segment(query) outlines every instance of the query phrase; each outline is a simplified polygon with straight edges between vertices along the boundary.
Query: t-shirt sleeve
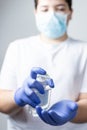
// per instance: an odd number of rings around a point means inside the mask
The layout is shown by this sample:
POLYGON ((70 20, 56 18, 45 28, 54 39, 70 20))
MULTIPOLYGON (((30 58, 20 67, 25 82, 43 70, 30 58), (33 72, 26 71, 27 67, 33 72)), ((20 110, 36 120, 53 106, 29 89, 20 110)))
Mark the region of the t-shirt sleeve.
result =
POLYGON ((12 42, 8 47, 8 49, 7 49, 3 64, 2 65, 1 71, 0 74, 0 89, 4 89, 11 90, 15 89, 17 84, 16 76, 16 72, 17 60, 17 47, 15 42, 12 42))
POLYGON ((84 67, 83 68, 82 78, 82 82, 81 91, 79 92, 84 93, 86 92, 87 94, 87 45, 85 48, 84 55, 84 59, 82 63, 84 67))

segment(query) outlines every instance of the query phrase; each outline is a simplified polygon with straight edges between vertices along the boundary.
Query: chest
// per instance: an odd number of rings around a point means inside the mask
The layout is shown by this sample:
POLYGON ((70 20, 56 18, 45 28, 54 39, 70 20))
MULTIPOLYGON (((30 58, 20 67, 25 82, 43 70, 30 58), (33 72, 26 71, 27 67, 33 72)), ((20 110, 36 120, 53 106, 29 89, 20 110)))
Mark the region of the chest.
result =
POLYGON ((55 102, 59 99, 65 98, 76 99, 77 95, 78 96, 81 86, 81 79, 79 73, 79 60, 80 60, 76 54, 74 53, 68 52, 65 50, 53 51, 49 51, 42 49, 37 49, 33 51, 32 49, 28 49, 27 51, 21 52, 20 53, 20 58, 18 62, 17 78, 18 86, 22 85, 23 81, 28 77, 33 66, 34 67, 40 67, 46 70, 47 72, 53 80, 55 84, 55 88, 52 91, 52 96, 51 96, 54 101, 51 102, 55 102))

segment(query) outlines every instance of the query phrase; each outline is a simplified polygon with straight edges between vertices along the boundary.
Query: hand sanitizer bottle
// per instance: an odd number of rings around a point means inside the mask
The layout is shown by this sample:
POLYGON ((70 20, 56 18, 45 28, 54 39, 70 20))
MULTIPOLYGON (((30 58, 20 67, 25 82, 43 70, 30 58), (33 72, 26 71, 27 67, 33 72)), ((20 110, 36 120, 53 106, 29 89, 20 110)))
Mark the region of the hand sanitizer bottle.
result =
MULTIPOLYGON (((40 105, 44 110, 45 108, 45 110, 49 108, 50 103, 51 91, 52 88, 47 84, 47 80, 51 79, 50 78, 48 74, 44 75, 42 75, 38 74, 36 80, 38 81, 43 85, 45 92, 44 94, 40 94, 39 92, 35 90, 35 91, 37 95, 40 99, 41 101, 40 105)), ((37 116, 36 111, 35 109, 30 107, 30 112, 33 116, 37 116)))

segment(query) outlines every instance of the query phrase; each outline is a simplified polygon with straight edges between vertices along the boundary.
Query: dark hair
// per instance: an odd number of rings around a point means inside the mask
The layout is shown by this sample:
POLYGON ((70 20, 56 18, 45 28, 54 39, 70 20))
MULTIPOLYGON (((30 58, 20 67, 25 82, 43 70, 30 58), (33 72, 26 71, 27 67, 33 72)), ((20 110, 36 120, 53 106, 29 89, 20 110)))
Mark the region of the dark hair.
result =
MULTIPOLYGON (((72 0, 65 0, 68 4, 70 10, 72 10, 72 0)), ((35 6, 35 8, 37 8, 38 2, 38 0, 34 0, 35 6)))

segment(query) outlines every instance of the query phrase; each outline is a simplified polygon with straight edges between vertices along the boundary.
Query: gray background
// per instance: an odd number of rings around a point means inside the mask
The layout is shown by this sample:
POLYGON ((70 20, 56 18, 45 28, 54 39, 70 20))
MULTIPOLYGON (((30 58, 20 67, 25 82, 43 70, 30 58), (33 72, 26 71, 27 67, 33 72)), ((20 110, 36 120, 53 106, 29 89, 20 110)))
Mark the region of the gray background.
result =
MULTIPOLYGON (((8 44, 16 39, 22 38, 37 34, 37 30, 35 24, 34 13, 33 0, 0 0, 0 70, 5 54, 6 50, 8 46, 8 44)), ((87 41, 87 13, 86 15, 87 9, 87 0, 73 0, 73 8, 74 10, 73 14, 73 18, 71 22, 70 23, 68 31, 69 35, 75 38, 85 41, 87 41)), ((2 114, 0 114, 0 130, 6 130, 6 116, 2 114)))

